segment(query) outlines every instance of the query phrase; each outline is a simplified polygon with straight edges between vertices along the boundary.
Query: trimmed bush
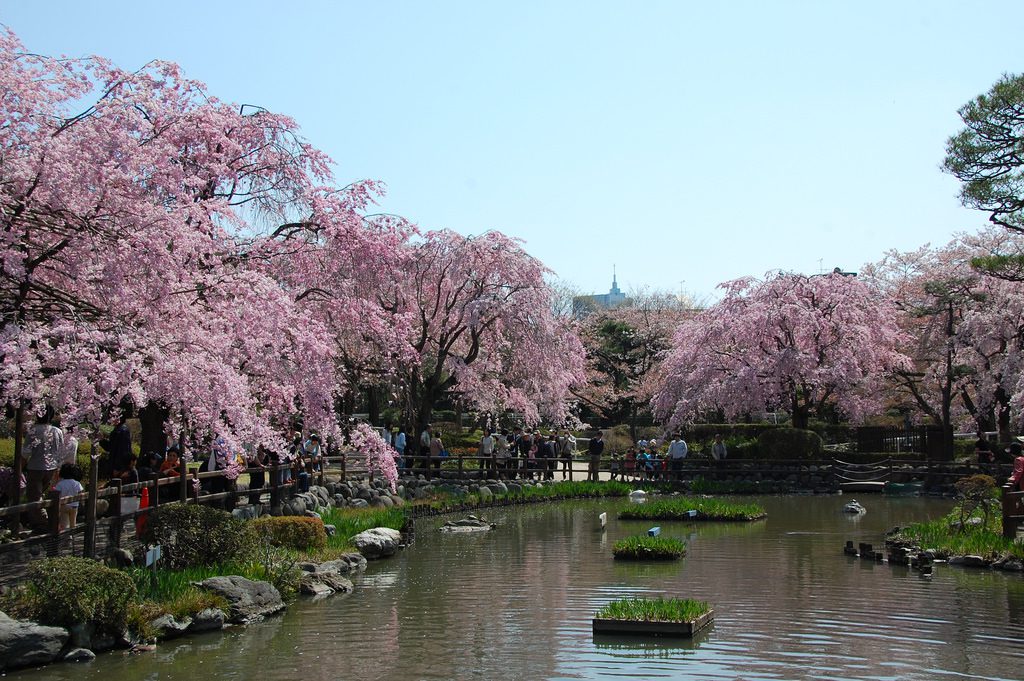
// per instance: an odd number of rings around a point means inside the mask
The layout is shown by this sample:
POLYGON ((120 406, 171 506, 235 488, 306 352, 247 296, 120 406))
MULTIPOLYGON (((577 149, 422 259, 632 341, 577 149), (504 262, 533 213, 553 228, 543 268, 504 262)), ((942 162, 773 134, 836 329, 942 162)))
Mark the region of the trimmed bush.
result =
POLYGON ((759 456, 764 459, 781 460, 808 460, 821 458, 823 447, 823 440, 817 433, 807 430, 792 428, 778 428, 763 432, 759 435, 757 443, 759 456))
POLYGON ((99 632, 118 635, 126 629, 130 606, 137 594, 134 582, 128 574, 105 566, 97 561, 74 557, 39 560, 29 566, 27 586, 15 599, 14 609, 18 616, 23 616, 43 624, 68 627, 84 622, 93 623, 99 632))
POLYGON ((149 514, 146 530, 142 538, 145 543, 162 545, 163 561, 162 567, 173 569, 222 564, 227 562, 244 560, 252 554, 256 545, 255 537, 244 521, 235 518, 225 511, 207 506, 192 504, 170 504, 157 508, 149 514))
POLYGON ((285 516, 274 517, 270 516, 264 516, 253 520, 250 525, 257 537, 268 541, 275 546, 302 551, 306 551, 325 548, 327 542, 327 535, 321 518, 311 517, 285 516))

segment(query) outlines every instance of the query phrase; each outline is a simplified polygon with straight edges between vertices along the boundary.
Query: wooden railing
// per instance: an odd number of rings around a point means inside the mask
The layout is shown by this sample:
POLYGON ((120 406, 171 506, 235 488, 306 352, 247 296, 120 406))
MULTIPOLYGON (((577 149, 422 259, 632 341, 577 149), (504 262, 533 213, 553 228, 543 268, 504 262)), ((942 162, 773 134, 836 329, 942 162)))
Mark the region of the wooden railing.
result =
POLYGON ((1003 536, 1012 540, 1017 537, 1018 529, 1024 521, 1024 491, 1019 491, 1015 485, 1008 482, 1001 487, 1001 499, 1003 536))

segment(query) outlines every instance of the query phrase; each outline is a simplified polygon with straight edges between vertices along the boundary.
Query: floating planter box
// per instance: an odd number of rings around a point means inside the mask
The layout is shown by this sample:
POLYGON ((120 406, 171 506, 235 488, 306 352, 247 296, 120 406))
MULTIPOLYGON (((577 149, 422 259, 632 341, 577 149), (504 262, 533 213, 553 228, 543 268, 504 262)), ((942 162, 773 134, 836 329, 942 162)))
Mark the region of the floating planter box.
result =
POLYGON ((598 612, 592 621, 593 633, 598 634, 619 634, 682 637, 690 637, 713 621, 714 612, 707 603, 697 601, 677 599, 624 599, 610 603, 598 612))
POLYGON ((657 536, 649 531, 649 535, 641 535, 624 538, 615 542, 612 548, 612 553, 616 559, 629 560, 675 560, 684 556, 687 548, 685 541, 676 538, 657 536))

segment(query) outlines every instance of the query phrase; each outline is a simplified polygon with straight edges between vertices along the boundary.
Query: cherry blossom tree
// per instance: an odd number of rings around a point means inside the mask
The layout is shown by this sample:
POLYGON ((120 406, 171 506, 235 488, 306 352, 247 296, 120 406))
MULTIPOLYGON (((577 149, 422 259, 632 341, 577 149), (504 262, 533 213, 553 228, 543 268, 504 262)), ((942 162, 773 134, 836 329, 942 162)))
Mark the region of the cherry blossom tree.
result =
POLYGON ((952 433, 957 425, 982 431, 998 430, 1002 441, 1010 437, 1011 410, 1020 374, 1017 359, 1022 338, 1021 296, 1024 292, 1021 283, 984 275, 973 264, 992 253, 1021 248, 1021 237, 992 228, 975 235, 961 235, 942 248, 924 247, 907 253, 889 252, 881 262, 865 267, 862 274, 871 286, 891 299, 899 311, 899 323, 913 341, 907 348, 914 363, 892 374, 900 393, 910 400, 912 406, 945 431, 947 456, 952 453, 952 433))
MULTIPOLYGON (((308 328, 310 302, 321 279, 354 264, 345 280, 357 281, 398 238, 360 214, 378 189, 373 183, 360 183, 338 191, 330 186, 329 159, 299 137, 294 120, 259 108, 226 104, 209 95, 201 83, 184 78, 175 64, 155 61, 132 73, 97 57, 76 60, 48 58, 27 53, 12 33, 0 34, 0 105, 5 123, 0 132, 0 399, 19 410, 45 400, 56 404, 71 422, 99 423, 111 408, 127 400, 139 405, 159 403, 179 426, 229 441, 279 446, 282 432, 293 418, 336 430, 333 407, 341 386, 334 337, 308 328), (330 271, 310 265, 327 259, 335 266, 330 271)), ((336 283, 329 318, 358 337, 366 326, 366 302, 336 283)))
POLYGON ((652 403, 656 416, 674 426, 713 409, 722 409, 729 418, 766 410, 789 410, 795 427, 806 428, 809 418, 833 407, 852 420, 861 419, 879 406, 876 389, 890 371, 902 367, 908 360, 898 351, 905 339, 895 324, 895 311, 885 299, 872 293, 860 280, 840 273, 812 277, 780 272, 762 281, 749 278, 723 283, 724 298, 680 327, 659 376, 659 385, 652 403))
POLYGON ((418 430, 428 423, 435 404, 448 395, 479 411, 516 410, 530 424, 545 418, 557 422, 564 421, 571 388, 583 380, 583 348, 569 321, 552 314, 551 291, 545 281, 546 267, 524 251, 519 242, 493 230, 470 238, 451 231, 430 231, 410 243, 394 266, 395 286, 382 294, 381 306, 410 323, 409 342, 419 360, 403 368, 397 389, 403 395, 407 420, 418 430))

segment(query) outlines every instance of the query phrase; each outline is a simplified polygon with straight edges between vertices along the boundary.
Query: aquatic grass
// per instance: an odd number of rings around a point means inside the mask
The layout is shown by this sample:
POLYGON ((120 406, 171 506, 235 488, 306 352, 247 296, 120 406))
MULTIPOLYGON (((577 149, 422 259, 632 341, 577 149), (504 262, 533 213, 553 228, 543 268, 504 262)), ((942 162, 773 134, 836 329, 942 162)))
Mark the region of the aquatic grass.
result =
POLYGON ((1001 518, 997 514, 991 518, 987 526, 966 524, 961 527, 959 520, 959 511, 955 510, 946 517, 931 521, 913 524, 888 537, 887 542, 915 546, 924 549, 934 549, 939 556, 946 558, 956 556, 976 555, 988 559, 993 559, 1008 555, 1024 560, 1024 544, 1002 536, 1001 529, 1001 518))
POLYGON ((721 500, 696 497, 680 497, 669 499, 655 499, 642 504, 634 504, 620 511, 618 515, 618 519, 633 520, 687 520, 710 521, 746 521, 764 518, 766 513, 763 507, 752 503, 738 503, 721 500), (696 516, 691 518, 689 511, 696 510, 696 516))
POLYGON ((408 512, 401 508, 390 507, 384 508, 350 509, 332 508, 322 511, 321 516, 324 523, 334 526, 336 530, 334 535, 327 538, 326 552, 354 550, 354 546, 351 542, 352 537, 364 531, 379 527, 384 527, 398 530, 402 530, 409 518, 408 512))
POLYGON ((576 498, 599 497, 623 497, 628 495, 632 488, 629 484, 618 481, 604 481, 600 482, 588 481, 561 481, 539 487, 524 487, 519 496, 526 498, 539 497, 571 497, 576 498))
POLYGON ((194 584, 211 577, 229 575, 238 575, 255 580, 262 580, 262 567, 255 563, 225 563, 216 565, 200 566, 181 569, 158 569, 154 572, 148 568, 129 568, 127 571, 135 583, 140 599, 158 602, 177 597, 191 589, 195 589, 194 584))
POLYGON ((666 598, 648 599, 635 597, 622 599, 610 602, 598 610, 594 617, 601 619, 608 619, 649 622, 691 622, 710 611, 711 607, 707 602, 690 599, 666 598))
POLYGON ((640 535, 624 538, 614 543, 612 550, 615 559, 636 560, 673 560, 681 558, 686 554, 687 546, 685 541, 672 537, 640 535))

